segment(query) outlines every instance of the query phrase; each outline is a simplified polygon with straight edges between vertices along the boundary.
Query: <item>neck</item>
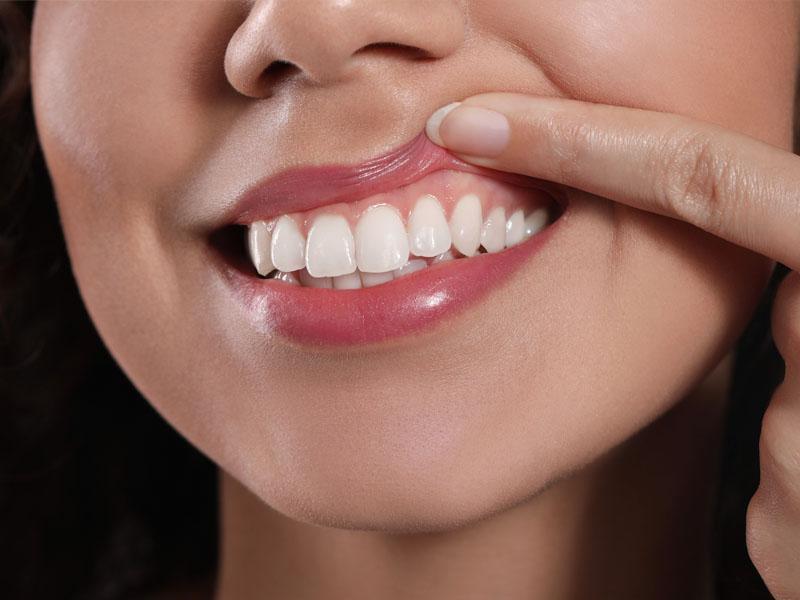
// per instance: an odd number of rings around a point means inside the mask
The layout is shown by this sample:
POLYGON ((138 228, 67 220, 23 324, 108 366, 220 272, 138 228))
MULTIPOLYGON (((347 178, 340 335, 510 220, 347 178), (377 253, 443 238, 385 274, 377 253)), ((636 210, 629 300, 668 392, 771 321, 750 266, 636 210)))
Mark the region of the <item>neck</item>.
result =
POLYGON ((403 535, 336 529, 297 522, 270 508, 225 472, 220 470, 220 560, 214 600, 245 600, 268 597, 315 599, 342 597, 355 599, 429 597, 441 599, 501 597, 505 599, 614 597, 619 598, 710 598, 709 541, 720 435, 730 369, 729 356, 685 399, 645 429, 581 471, 555 483, 525 503, 471 525, 444 533, 403 535))

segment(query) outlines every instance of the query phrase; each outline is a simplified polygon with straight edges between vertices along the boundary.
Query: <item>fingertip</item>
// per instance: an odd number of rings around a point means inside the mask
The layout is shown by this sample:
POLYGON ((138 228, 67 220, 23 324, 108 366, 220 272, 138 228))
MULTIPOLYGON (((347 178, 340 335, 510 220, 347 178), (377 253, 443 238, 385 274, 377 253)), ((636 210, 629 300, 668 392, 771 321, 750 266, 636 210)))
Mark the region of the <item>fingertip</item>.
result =
POLYGON ((440 125, 444 119, 450 112, 461 104, 461 102, 456 101, 441 107, 432 114, 427 121, 425 130, 428 137, 436 144, 440 146, 445 146, 439 132, 440 125))
POLYGON ((431 117, 426 131, 433 142, 454 152, 476 157, 495 158, 501 155, 509 145, 510 137, 510 124, 508 118, 502 113, 484 107, 454 103, 437 110, 431 117))

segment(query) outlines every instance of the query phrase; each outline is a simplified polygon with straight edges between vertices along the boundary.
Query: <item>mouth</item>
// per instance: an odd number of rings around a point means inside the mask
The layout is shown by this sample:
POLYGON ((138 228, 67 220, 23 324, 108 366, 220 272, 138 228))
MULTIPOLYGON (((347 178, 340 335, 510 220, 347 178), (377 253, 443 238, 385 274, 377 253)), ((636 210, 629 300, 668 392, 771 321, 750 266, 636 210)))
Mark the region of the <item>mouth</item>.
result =
POLYGON ((569 207, 562 189, 549 182, 468 165, 430 142, 423 133, 408 144, 384 156, 357 166, 312 167, 287 171, 260 184, 245 193, 222 224, 212 233, 209 245, 222 274, 257 330, 278 335, 297 344, 321 346, 363 345, 417 333, 463 311, 497 288, 546 243, 569 207))

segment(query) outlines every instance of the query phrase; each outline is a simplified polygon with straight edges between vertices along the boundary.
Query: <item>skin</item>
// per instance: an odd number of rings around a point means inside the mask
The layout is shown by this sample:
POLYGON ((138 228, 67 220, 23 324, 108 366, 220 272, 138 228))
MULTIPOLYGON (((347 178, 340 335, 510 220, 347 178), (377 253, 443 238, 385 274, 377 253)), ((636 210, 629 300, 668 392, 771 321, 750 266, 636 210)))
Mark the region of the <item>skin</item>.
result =
POLYGON ((749 504, 746 518, 748 551, 775 599, 800 598, 800 384, 797 371, 800 360, 800 254, 798 243, 797 189, 800 184, 800 156, 715 125, 680 116, 570 100, 490 93, 469 98, 444 119, 435 137, 452 150, 462 153, 468 149, 472 162, 562 183, 593 193, 611 196, 627 205, 683 220, 724 239, 779 261, 792 269, 778 287, 773 310, 771 327, 775 343, 786 364, 786 372, 764 415, 759 443, 760 477, 758 489, 749 504), (485 124, 491 118, 495 132, 498 113, 506 120, 501 128, 503 144, 486 145, 485 124))
MULTIPOLYGON (((507 285, 494 291, 481 306, 417 337, 339 353, 303 348, 252 330, 206 260, 208 237, 222 208, 250 183, 291 166, 365 161, 413 138, 436 107, 483 92, 503 91, 668 112, 723 127, 780 150, 789 151, 797 43, 796 5, 782 2, 582 2, 507 0, 502 11, 490 0, 305 2, 41 2, 36 9, 32 42, 34 109, 76 279, 90 315, 115 359, 161 416, 221 467, 222 545, 218 579, 199 583, 195 593, 220 599, 264 597, 437 598, 705 597, 709 589, 704 553, 715 456, 732 346, 751 314, 774 263, 746 236, 695 227, 689 215, 630 201, 648 182, 648 169, 618 170, 614 184, 573 186, 570 221, 507 285), (263 82, 257 76, 275 59, 299 65, 292 77, 263 82), (368 46, 388 42, 419 48, 431 58, 420 62, 409 48, 368 46)), ((523 104, 510 116, 517 144, 493 164, 503 169, 564 178, 551 156, 553 131, 523 104)), ((646 120, 613 139, 623 165, 651 129, 646 120)))

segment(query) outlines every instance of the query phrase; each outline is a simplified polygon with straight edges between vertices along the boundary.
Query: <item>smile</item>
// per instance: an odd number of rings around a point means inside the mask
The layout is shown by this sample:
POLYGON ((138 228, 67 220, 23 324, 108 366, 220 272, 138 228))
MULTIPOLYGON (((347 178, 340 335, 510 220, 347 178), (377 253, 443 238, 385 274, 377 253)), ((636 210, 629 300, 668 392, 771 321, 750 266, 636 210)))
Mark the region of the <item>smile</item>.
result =
POLYGON ((400 190, 378 195, 357 203, 330 205, 311 213, 282 215, 270 221, 258 220, 248 226, 248 250, 254 269, 258 274, 285 282, 309 287, 347 290, 383 284, 444 261, 472 257, 480 253, 496 253, 520 243, 543 230, 552 220, 553 207, 546 196, 531 190, 514 189, 481 176, 450 171, 439 171, 400 190))
POLYGON ((256 327, 302 344, 345 345, 376 342, 418 331, 466 308, 494 289, 547 241, 566 211, 565 197, 549 184, 469 166, 448 155, 425 139, 418 139, 390 155, 390 164, 402 155, 399 167, 370 169, 367 176, 356 176, 327 167, 309 169, 267 182, 251 191, 239 204, 227 230, 233 239, 221 270, 256 327), (308 193, 308 189, 323 190, 327 197, 308 193))

